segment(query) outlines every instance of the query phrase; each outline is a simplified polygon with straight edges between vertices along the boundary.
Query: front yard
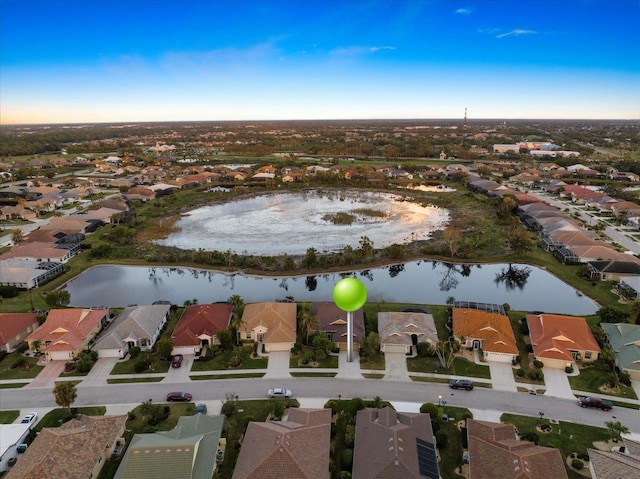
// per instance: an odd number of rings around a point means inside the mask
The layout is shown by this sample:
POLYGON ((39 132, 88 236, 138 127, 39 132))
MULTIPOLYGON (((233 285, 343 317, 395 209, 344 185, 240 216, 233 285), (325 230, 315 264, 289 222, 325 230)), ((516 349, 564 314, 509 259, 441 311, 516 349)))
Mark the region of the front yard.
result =
POLYGON ((638 399, 636 394, 633 388, 621 384, 615 388, 604 388, 608 376, 611 372, 592 366, 579 369, 580 374, 576 376, 569 376, 569 380, 572 390, 591 392, 598 394, 628 398, 633 399, 638 399))
POLYGON ((0 380, 35 378, 44 367, 37 365, 38 358, 22 356, 19 352, 15 351, 0 361, 0 380))
POLYGON ((195 372, 202 371, 210 371, 236 369, 267 369, 268 357, 253 356, 253 346, 249 344, 226 351, 219 352, 214 356, 207 355, 193 362, 191 371, 195 372))
POLYGON ((460 357, 456 357, 453 362, 452 367, 448 370, 442 367, 438 359, 431 357, 416 357, 407 359, 407 366, 409 373, 415 372, 453 375, 491 379, 489 366, 477 364, 460 357))

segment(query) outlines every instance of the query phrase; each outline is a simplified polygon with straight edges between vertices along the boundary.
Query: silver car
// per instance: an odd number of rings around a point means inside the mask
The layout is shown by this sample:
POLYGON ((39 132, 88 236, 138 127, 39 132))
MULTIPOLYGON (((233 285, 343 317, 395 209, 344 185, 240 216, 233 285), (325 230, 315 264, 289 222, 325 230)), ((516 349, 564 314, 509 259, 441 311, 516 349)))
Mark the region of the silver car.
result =
POLYGON ((288 398, 292 397, 292 391, 288 389, 284 388, 271 388, 273 389, 269 389, 267 393, 267 397, 272 398, 288 398))

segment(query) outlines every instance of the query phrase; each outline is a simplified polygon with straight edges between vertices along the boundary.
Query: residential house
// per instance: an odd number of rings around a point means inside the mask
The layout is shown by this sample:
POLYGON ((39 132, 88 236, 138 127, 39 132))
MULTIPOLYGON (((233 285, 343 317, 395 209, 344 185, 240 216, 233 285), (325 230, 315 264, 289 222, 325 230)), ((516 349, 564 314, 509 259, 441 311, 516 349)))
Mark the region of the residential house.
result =
POLYGON ((89 309, 72 308, 68 309, 50 309, 45 322, 26 338, 31 350, 38 350, 44 353, 47 360, 69 360, 75 358, 78 353, 87 349, 100 330, 108 323, 109 313, 108 309, 89 309))
POLYGON ((421 479, 436 479, 440 478, 434 437, 429 414, 419 413, 399 413, 389 406, 381 409, 367 408, 357 411, 352 474, 353 479, 384 479, 388 478, 421 479))
POLYGON ((46 427, 41 430, 22 456, 6 475, 4 479, 34 479, 53 478, 78 479, 97 478, 118 443, 124 444, 124 433, 127 416, 95 416, 79 415, 57 427, 46 427))
POLYGON ((64 271, 64 264, 56 262, 37 262, 24 258, 11 258, 7 259, 0 259, 0 286, 14 286, 20 289, 31 289, 40 286, 64 271))
POLYGON ((100 358, 111 357, 123 358, 128 354, 130 347, 138 347, 142 350, 152 349, 168 320, 171 305, 165 304, 156 304, 154 305, 147 305, 127 307, 118 315, 109 328, 96 342, 92 349, 97 351, 100 358))
MULTIPOLYGON (((327 334, 330 340, 334 342, 341 350, 346 351, 348 339, 347 330, 347 312, 342 310, 333 302, 312 302, 310 313, 318 319, 316 330, 327 334)), ((352 312, 352 326, 353 350, 356 351, 359 349, 359 340, 365 337, 364 314, 362 308, 352 312)))
POLYGON ((618 451, 603 451, 596 449, 588 449, 589 461, 589 470, 592 479, 627 479, 640 477, 640 442, 626 438, 622 438, 622 445, 618 451))
POLYGON ((513 425, 495 423, 471 419, 467 419, 467 431, 469 455, 469 478, 511 479, 564 479, 568 478, 563 459, 558 449, 536 445, 532 442, 519 440, 513 425))
POLYGON ((274 302, 248 304, 244 307, 242 322, 238 329, 239 340, 252 340, 264 345, 264 352, 277 351, 288 351, 294 346, 296 339, 296 318, 297 308, 295 303, 274 302))
POLYGON ((219 330, 228 327, 231 320, 233 309, 233 305, 226 303, 216 303, 214 304, 200 304, 185 307, 183 313, 172 334, 173 354, 190 354, 199 355, 204 347, 220 343, 216 335, 219 330))
POLYGON ((383 353, 400 352, 408 355, 417 354, 416 345, 421 342, 438 343, 438 338, 433 316, 425 312, 378 312, 378 329, 380 340, 380 348, 383 353))
POLYGON ((572 362, 579 359, 586 362, 592 362, 598 359, 600 348, 584 318, 579 317, 542 313, 537 314, 531 313, 526 315, 527 324, 535 358, 541 361, 546 367, 563 368, 571 366, 572 362))
POLYGON ((286 421, 249 422, 231 479, 330 479, 330 468, 331 409, 315 409, 289 408, 286 421))
POLYGON ((640 275, 640 263, 633 261, 604 260, 606 261, 590 261, 588 264, 588 274, 591 279, 598 278, 603 281, 618 281, 624 277, 632 277, 640 275))
POLYGON ((606 334, 606 344, 614 351, 616 364, 618 368, 629 373, 630 377, 634 380, 640 380, 640 325, 624 323, 599 323, 606 334))
POLYGON ((4 351, 11 353, 29 334, 37 329, 39 325, 38 319, 36 313, 0 313, 0 351, 4 351))
POLYGON ((621 278, 618 284, 618 288, 623 291, 626 297, 633 299, 637 299, 640 295, 640 276, 629 276, 621 278))
POLYGON ((36 242, 25 242, 12 247, 11 249, 0 255, 0 260, 15 259, 21 259, 26 260, 32 263, 53 262, 60 263, 65 263, 80 251, 80 244, 63 244, 36 242))
POLYGON ((192 416, 180 416, 177 424, 172 430, 146 434, 135 434, 132 439, 113 479, 175 479, 179 478, 200 479, 211 479, 216 469, 216 455, 223 427, 224 417, 219 415, 196 414, 192 416))
POLYGON ((512 362, 518 354, 518 350, 514 334, 509 319, 504 312, 496 312, 479 309, 470 308, 454 307, 452 312, 453 334, 460 342, 463 347, 483 350, 485 359, 489 361, 512 362))

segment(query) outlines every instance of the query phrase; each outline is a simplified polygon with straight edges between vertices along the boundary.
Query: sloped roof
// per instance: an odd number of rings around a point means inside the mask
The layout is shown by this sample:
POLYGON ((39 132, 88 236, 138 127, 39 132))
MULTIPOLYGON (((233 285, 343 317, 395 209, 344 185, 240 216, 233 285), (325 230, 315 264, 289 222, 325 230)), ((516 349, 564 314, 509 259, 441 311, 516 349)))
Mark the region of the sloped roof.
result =
POLYGON ((421 469, 418 455, 419 443, 434 446, 432 426, 429 414, 413 413, 399 413, 389 406, 381 409, 367 408, 358 411, 356 419, 356 429, 353 466, 353 477, 357 479, 415 479, 429 477, 439 478, 439 473, 435 448, 431 447, 432 455, 426 452, 426 457, 421 457, 422 461, 429 464, 428 471, 424 471, 425 463, 421 469))
MULTIPOLYGON (((311 306, 311 314, 318 318, 318 324, 316 329, 319 331, 330 332, 334 333, 332 337, 334 342, 347 342, 347 312, 342 310, 333 302, 314 302, 311 306)), ((353 323, 352 334, 354 339, 365 337, 364 314, 362 308, 352 313, 353 323)))
POLYGON ((201 414, 197 414, 193 416, 181 416, 175 428, 171 430, 149 434, 137 434, 133 437, 125 455, 113 479, 211 479, 216 466, 216 457, 215 453, 222 431, 224 419, 221 415, 212 416, 201 414))
POLYGON ((228 326, 231 316, 233 308, 232 304, 222 303, 204 304, 194 305, 186 307, 172 334, 172 340, 173 346, 196 346, 202 343, 198 336, 204 335, 212 337, 220 330, 228 326))
POLYGON ((94 349, 115 349, 122 348, 125 343, 123 340, 128 337, 143 338, 151 338, 170 310, 170 305, 160 304, 158 305, 147 305, 128 307, 123 310, 114 321, 110 327, 94 345, 94 349))
POLYGON ((242 323, 239 328, 240 331, 249 331, 261 326, 266 329, 263 338, 264 343, 295 342, 296 338, 296 316, 297 308, 295 303, 266 302, 264 303, 257 303, 247 304, 244 309, 242 323))
POLYGON ((514 426, 509 424, 501 424, 469 419, 467 425, 470 477, 498 479, 535 479, 546 478, 563 479, 568 477, 564 465, 559 449, 538 446, 528 441, 520 441, 516 438, 514 426))
POLYGON ((117 438, 123 433, 127 416, 86 416, 82 415, 55 428, 43 428, 21 458, 5 477, 5 479, 85 479, 90 476, 101 455, 105 452, 105 448, 114 444, 117 438))
POLYGON ((617 252, 611 247, 607 245, 592 245, 594 246, 585 245, 583 246, 567 246, 568 249, 580 258, 589 259, 589 258, 614 260, 631 261, 640 262, 640 260, 634 256, 627 254, 617 252))
POLYGON ((67 249, 57 248, 53 242, 25 242, 12 247, 11 249, 1 255, 0 254, 0 259, 21 258, 40 259, 45 258, 54 259, 61 259, 68 255, 69 251, 67 249))
POLYGON ((588 449, 588 453, 591 465, 597 479, 609 479, 632 478, 640 477, 640 457, 614 452, 607 452, 594 449, 588 449))
POLYGON ((0 313, 0 348, 4 347, 5 344, 15 339, 15 337, 26 331, 28 327, 38 323, 38 321, 36 313, 0 313))
POLYGON ((378 315, 378 329, 380 337, 380 342, 386 344, 397 344, 412 345, 412 335, 417 335, 419 343, 428 341, 437 342, 438 338, 433 316, 430 314, 414 312, 380 312, 378 315))
POLYGON ((50 310, 44 323, 35 331, 26 338, 27 341, 41 341, 41 351, 68 350, 77 350, 82 344, 87 336, 108 313, 108 309, 88 309, 73 308, 69 309, 52 309, 50 310), (50 345, 46 347, 44 345, 46 341, 51 341, 50 345))
POLYGON ((331 409, 310 409, 290 408, 287 421, 249 422, 232 478, 237 479, 326 479, 330 478, 329 463, 330 455, 331 409))
POLYGON ((608 260, 602 261, 590 261, 589 264, 595 269, 602 273, 610 273, 623 274, 640 275, 640 263, 632 261, 608 260))
POLYGON ((482 346, 484 351, 490 352, 514 354, 518 354, 515 337, 508 317, 504 315, 495 313, 491 313, 476 309, 458 308, 454 308, 452 313, 453 329, 454 335, 459 337, 463 336, 467 338, 481 339, 483 343, 482 346))
POLYGON ((600 323, 600 325, 607 335, 612 349, 614 352, 621 368, 631 370, 640 371, 640 325, 636 325, 625 323, 600 323))
POLYGON ((544 313, 542 314, 527 314, 526 318, 534 354, 538 358, 558 359, 572 362, 573 358, 571 351, 590 351, 599 352, 600 348, 584 318, 544 313))

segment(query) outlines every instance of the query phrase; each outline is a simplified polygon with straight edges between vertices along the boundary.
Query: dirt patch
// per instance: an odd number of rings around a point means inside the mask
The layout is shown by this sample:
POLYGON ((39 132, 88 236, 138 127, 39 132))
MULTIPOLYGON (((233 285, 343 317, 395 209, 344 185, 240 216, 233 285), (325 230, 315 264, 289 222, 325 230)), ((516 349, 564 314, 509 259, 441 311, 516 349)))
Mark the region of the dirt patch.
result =
POLYGON ((567 456, 566 461, 567 466, 573 471, 581 476, 589 478, 591 477, 591 475, 589 471, 589 463, 581 460, 581 463, 582 461, 584 467, 581 469, 575 469, 572 465, 573 459, 577 459, 570 456, 567 456))

